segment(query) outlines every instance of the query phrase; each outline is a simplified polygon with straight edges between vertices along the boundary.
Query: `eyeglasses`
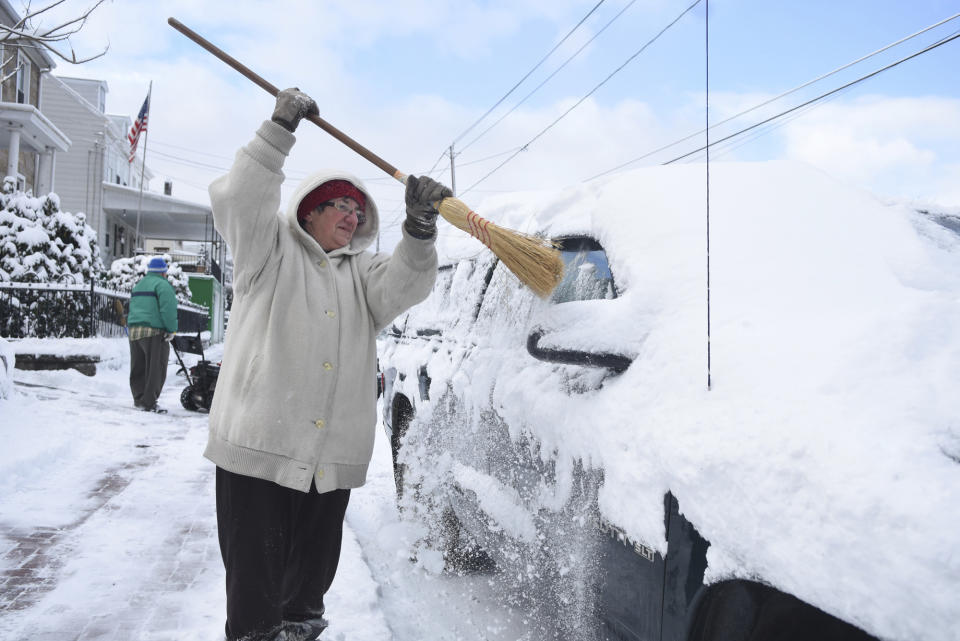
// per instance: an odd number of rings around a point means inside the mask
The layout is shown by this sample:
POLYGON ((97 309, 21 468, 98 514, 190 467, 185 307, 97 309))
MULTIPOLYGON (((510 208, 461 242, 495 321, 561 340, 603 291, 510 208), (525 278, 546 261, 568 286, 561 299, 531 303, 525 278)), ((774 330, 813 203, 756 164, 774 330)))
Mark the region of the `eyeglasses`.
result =
POLYGON ((359 205, 353 206, 343 199, 339 199, 332 201, 328 201, 321 204, 321 209, 329 206, 333 207, 346 217, 352 214, 356 216, 358 222, 358 226, 364 224, 366 220, 366 216, 364 211, 359 205))

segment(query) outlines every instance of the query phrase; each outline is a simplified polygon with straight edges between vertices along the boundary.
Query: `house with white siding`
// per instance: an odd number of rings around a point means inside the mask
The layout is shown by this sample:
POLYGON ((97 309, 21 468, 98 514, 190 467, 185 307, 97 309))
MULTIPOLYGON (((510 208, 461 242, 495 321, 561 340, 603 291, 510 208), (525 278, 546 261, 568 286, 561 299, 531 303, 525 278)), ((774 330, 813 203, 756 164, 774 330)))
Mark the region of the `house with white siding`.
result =
POLYGON ((144 167, 143 153, 146 145, 142 138, 133 162, 128 162, 129 144, 127 134, 132 124, 132 117, 108 114, 106 110, 107 82, 100 80, 48 75, 45 79, 45 97, 44 112, 72 140, 71 149, 56 156, 57 190, 64 210, 85 212, 88 222, 97 232, 105 259, 124 257, 148 249, 161 253, 183 251, 183 242, 221 243, 212 226, 212 214, 209 206, 173 198, 171 183, 164 184, 164 194, 149 190, 153 173, 148 166, 144 167))
MULTIPOLYGON (((57 192, 62 211, 85 214, 87 223, 95 230, 104 264, 139 253, 169 254, 188 273, 195 300, 210 306, 213 339, 223 335, 223 267, 226 263, 226 245, 214 228, 210 205, 173 198, 171 182, 164 183, 162 194, 148 188, 153 174, 143 162, 147 139, 141 141, 133 161, 129 160, 131 117, 106 113, 108 86, 103 80, 56 76, 51 73, 56 64, 48 53, 27 41, 0 43, 0 165, 21 189, 39 195, 57 192)), ((0 0, 0 24, 15 26, 22 20, 7 0, 0 0)))
POLYGON ((65 77, 46 74, 44 78, 44 112, 72 141, 69 150, 56 156, 56 189, 64 211, 85 212, 88 222, 96 231, 104 262, 109 265, 114 259, 141 253, 169 254, 189 275, 195 302, 207 305, 211 312, 211 329, 214 339, 222 336, 223 302, 223 266, 226 261, 226 245, 214 228, 211 206, 173 198, 171 182, 164 183, 164 194, 152 191, 149 184, 154 173, 143 163, 148 141, 142 137, 133 161, 129 161, 130 144, 127 137, 133 121, 130 116, 106 113, 107 82, 100 80, 65 77))
MULTIPOLYGON (((43 112, 43 78, 55 65, 53 59, 41 47, 21 46, 16 42, 8 41, 0 44, 0 169, 15 180, 19 189, 31 190, 35 193, 47 193, 52 190, 55 176, 55 157, 70 148, 71 140, 43 112)), ((0 23, 10 26, 16 25, 21 18, 7 0, 0 0, 0 23)))
MULTIPOLYGON (((132 187, 139 193, 142 157, 138 155, 133 164, 127 161, 126 129, 130 126, 130 118, 106 115, 107 83, 100 80, 64 78, 47 73, 44 78, 44 112, 71 140, 70 149, 56 156, 56 192, 65 211, 86 213, 87 221, 96 232, 102 253, 107 264, 114 258, 133 255, 137 245, 134 238, 136 209, 130 217, 122 213, 116 221, 105 210, 105 182, 132 187)), ((144 173, 144 179, 148 184, 152 175, 148 168, 144 173)))

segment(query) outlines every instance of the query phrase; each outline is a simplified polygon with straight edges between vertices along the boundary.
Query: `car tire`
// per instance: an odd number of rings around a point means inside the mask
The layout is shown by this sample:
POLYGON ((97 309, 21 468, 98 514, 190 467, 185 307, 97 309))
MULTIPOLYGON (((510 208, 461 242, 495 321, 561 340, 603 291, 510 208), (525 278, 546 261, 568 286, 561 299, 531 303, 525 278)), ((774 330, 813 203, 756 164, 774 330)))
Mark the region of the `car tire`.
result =
POLYGON ((877 641, 865 632, 794 597, 770 587, 746 581, 734 580, 711 586, 702 596, 696 606, 687 637, 687 641, 805 641, 812 638, 821 641, 877 641))
POLYGON ((391 445, 392 462, 394 474, 396 497, 398 505, 403 497, 405 468, 399 461, 401 442, 406 433, 410 423, 414 416, 414 410, 409 400, 404 396, 395 396, 393 402, 391 445))
POLYGON ((462 575, 481 573, 493 571, 496 567, 495 563, 479 544, 470 538, 453 509, 448 506, 442 512, 439 525, 439 535, 446 571, 462 575))

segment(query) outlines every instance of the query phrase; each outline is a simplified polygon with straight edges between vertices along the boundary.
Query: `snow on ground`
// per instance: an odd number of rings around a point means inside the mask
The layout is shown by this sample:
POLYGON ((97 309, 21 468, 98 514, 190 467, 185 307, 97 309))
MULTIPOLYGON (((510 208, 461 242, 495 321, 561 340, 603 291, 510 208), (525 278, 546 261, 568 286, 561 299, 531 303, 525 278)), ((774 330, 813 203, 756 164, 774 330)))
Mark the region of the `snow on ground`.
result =
MULTIPOLYGON (((181 409, 177 398, 184 386, 172 354, 161 405, 170 411, 164 416, 133 410, 127 385, 128 357, 125 339, 10 341, 14 348, 26 352, 102 355, 96 376, 90 378, 72 370, 35 372, 15 370, 13 396, 0 402, 0 639, 7 641, 221 641, 224 609, 223 572, 216 536, 212 465, 201 456, 206 438, 206 416, 181 409)), ((368 485, 353 492, 347 518, 340 569, 326 603, 331 626, 323 637, 340 641, 506 640, 537 639, 537 633, 521 614, 498 606, 489 576, 458 577, 435 574, 426 559, 411 560, 417 529, 397 516, 388 444, 379 429, 368 485)), ((209 348, 207 358, 218 359, 223 346, 209 348)), ((198 357, 183 355, 189 366, 198 357)))

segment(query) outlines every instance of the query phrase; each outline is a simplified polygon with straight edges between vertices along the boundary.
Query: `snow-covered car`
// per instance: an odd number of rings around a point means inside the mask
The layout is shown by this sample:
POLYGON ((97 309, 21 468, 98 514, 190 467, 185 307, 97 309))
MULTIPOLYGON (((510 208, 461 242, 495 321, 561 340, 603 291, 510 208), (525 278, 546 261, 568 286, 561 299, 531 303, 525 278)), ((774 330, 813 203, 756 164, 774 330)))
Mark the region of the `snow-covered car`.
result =
POLYGON ((380 341, 379 361, 384 373, 383 420, 392 444, 400 509, 426 526, 419 554, 443 553, 448 569, 490 569, 506 600, 528 612, 549 637, 647 640, 822 639, 957 640, 960 632, 960 393, 960 240, 957 211, 936 216, 915 206, 885 203, 801 163, 719 163, 711 166, 709 243, 703 166, 645 168, 554 193, 508 194, 484 201, 483 213, 497 224, 557 239, 566 265, 564 281, 549 300, 540 300, 473 240, 443 229, 439 245, 444 260, 431 298, 396 320, 380 341))

